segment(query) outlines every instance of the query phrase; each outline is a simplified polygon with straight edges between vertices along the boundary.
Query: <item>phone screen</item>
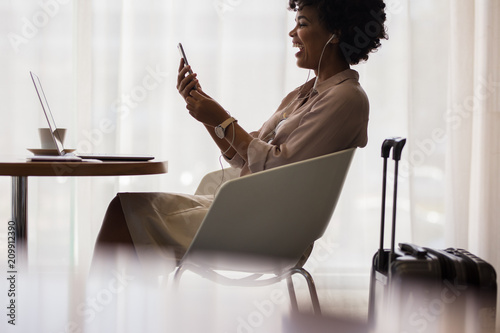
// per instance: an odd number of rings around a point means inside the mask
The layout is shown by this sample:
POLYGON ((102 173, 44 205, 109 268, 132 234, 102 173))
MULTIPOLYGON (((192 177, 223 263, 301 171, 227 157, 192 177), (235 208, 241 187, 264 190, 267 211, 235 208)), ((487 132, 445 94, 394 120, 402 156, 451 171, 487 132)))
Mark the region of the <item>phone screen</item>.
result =
MULTIPOLYGON (((180 44, 179 42, 178 47, 181 56, 184 60, 185 67, 186 66, 190 65, 189 64, 185 53, 181 42, 180 44)), ((190 74, 194 74, 193 73, 190 69, 189 72, 190 74)))

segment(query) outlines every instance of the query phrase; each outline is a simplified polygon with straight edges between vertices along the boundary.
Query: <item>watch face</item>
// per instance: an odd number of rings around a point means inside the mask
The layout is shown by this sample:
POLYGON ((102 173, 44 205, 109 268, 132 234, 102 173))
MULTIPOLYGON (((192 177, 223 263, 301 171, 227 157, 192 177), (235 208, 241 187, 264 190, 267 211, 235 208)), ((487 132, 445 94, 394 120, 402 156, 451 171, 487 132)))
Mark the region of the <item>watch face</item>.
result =
POLYGON ((223 139, 225 136, 225 131, 220 125, 216 127, 215 128, 215 132, 217 136, 221 139, 223 139))

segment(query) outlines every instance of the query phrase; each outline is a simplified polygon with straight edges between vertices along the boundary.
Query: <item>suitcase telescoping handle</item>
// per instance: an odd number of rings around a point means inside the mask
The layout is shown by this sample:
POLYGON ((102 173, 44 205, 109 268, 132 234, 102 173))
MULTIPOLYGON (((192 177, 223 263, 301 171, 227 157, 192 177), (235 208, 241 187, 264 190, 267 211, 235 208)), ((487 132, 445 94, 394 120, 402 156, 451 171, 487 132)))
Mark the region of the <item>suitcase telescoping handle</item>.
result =
POLYGON ((381 155, 383 159, 383 172, 382 195, 382 201, 380 243, 378 257, 378 270, 380 271, 384 266, 384 240, 385 218, 386 185, 387 179, 387 160, 390 154, 391 148, 393 151, 393 159, 395 162, 394 180, 393 209, 392 224, 391 247, 389 258, 390 262, 394 254, 395 240, 396 205, 397 197, 397 188, 398 166, 401 156, 403 148, 406 142, 406 138, 396 137, 392 137, 384 140, 381 150, 381 155))

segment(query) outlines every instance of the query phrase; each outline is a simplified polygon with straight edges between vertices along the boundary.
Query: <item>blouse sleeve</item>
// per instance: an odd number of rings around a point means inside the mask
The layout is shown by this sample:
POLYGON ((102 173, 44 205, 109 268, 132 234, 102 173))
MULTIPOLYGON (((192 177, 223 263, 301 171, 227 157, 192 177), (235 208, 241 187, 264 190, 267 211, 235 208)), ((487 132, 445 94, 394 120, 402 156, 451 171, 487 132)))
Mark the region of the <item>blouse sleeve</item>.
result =
MULTIPOLYGON (((246 162, 237 152, 231 159, 223 155, 224 158, 232 167, 242 169, 246 164, 246 162)), ((257 140, 259 133, 258 131, 249 133, 249 134, 254 137, 254 140, 257 140)))
POLYGON ((282 165, 334 152, 353 147, 363 147, 367 144, 368 100, 362 88, 355 89, 351 86, 340 86, 335 89, 321 93, 315 97, 316 101, 308 112, 303 115, 298 121, 298 125, 291 120, 287 120, 278 132, 273 142, 267 143, 257 138, 251 141, 248 150, 248 167, 250 172, 256 172, 282 165))

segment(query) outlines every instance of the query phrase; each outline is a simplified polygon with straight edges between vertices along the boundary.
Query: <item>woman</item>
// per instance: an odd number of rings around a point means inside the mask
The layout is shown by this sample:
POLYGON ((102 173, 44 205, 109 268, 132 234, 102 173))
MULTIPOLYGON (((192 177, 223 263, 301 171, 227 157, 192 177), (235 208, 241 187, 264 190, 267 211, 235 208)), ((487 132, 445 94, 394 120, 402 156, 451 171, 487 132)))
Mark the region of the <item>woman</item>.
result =
MULTIPOLYGON (((186 102, 186 107, 192 117, 204 125, 226 159, 232 166, 240 168, 243 175, 353 147, 363 147, 367 144, 368 100, 358 81, 358 73, 349 66, 368 59, 369 53, 380 46, 380 39, 386 38, 384 26, 385 17, 383 0, 289 0, 289 7, 296 12, 296 25, 289 34, 293 47, 299 48, 296 55, 298 67, 313 70, 316 77, 287 95, 271 118, 256 132, 249 133, 214 100, 203 91, 195 73, 189 74, 190 68, 181 60, 177 82, 177 89, 186 102)), ((96 250, 112 247, 123 246, 136 252, 139 257, 153 253, 180 260, 191 242, 213 199, 209 197, 163 193, 120 193, 110 204, 97 240, 96 250)))

